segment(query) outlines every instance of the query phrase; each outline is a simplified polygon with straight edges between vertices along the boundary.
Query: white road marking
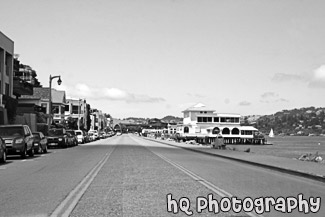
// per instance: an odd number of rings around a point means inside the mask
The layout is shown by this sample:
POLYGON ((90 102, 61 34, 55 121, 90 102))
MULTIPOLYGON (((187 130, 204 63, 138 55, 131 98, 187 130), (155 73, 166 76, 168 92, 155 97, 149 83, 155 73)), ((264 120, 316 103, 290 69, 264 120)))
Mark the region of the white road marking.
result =
POLYGON ((71 213, 77 204, 92 182, 108 159, 115 148, 113 148, 113 149, 106 153, 105 155, 95 166, 79 184, 71 191, 65 199, 61 202, 50 216, 51 217, 58 217, 56 216, 68 217, 71 213))
MULTIPOLYGON (((174 162, 162 155, 157 153, 149 148, 148 148, 150 151, 159 157, 173 166, 177 168, 192 178, 196 181, 203 185, 218 195, 222 197, 228 197, 230 198, 234 196, 230 193, 218 187, 201 177, 197 175, 189 170, 174 162)), ((251 217, 263 217, 263 215, 258 215, 252 212, 246 212, 244 213, 251 217)), ((130 137, 139 144, 142 145, 141 143, 147 143, 148 145, 148 141, 137 141, 134 137, 130 137)))

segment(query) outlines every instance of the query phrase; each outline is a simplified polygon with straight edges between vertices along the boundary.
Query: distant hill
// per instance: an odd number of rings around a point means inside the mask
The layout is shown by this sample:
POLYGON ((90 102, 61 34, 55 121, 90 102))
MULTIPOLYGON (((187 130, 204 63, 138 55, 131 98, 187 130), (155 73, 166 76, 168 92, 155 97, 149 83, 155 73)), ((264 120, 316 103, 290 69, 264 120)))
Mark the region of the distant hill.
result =
POLYGON ((183 118, 173 116, 169 115, 170 116, 166 116, 160 120, 163 121, 167 123, 179 123, 183 121, 183 118))
POLYGON ((289 110, 284 110, 276 113, 272 115, 256 116, 249 116, 243 117, 242 122, 243 125, 252 125, 258 129, 263 133, 268 134, 271 128, 273 128, 275 135, 316 135, 325 134, 325 108, 319 107, 321 108, 308 107, 304 108, 289 110))
POLYGON ((183 118, 173 116, 169 115, 170 116, 165 116, 165 117, 161 119, 153 118, 147 118, 129 117, 122 120, 116 121, 116 123, 120 123, 137 124, 147 124, 151 119, 151 121, 156 120, 156 119, 166 123, 178 123, 183 121, 183 118))
POLYGON ((129 123, 140 124, 145 124, 147 123, 149 119, 147 118, 142 118, 130 117, 125 119, 123 120, 125 120, 129 122, 129 123))
MULTIPOLYGON (((265 134, 269 133, 272 128, 274 131, 275 135, 325 135, 325 107, 314 108, 316 107, 306 107, 304 108, 288 110, 283 110, 271 115, 257 115, 243 116, 241 119, 241 125, 250 125, 255 127, 265 134)), ((130 117, 119 121, 123 123, 148 124, 149 121, 156 119, 130 117)), ((183 118, 169 115, 159 120, 166 123, 182 123, 183 118)))

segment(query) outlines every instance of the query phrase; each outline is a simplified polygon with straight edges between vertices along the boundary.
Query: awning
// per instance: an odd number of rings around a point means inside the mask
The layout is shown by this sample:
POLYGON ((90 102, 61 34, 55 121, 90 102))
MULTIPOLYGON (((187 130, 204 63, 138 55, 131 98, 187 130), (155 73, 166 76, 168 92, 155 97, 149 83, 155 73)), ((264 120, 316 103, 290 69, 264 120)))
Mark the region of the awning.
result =
POLYGON ((253 131, 257 131, 259 130, 254 127, 250 126, 239 126, 238 129, 240 130, 253 131))

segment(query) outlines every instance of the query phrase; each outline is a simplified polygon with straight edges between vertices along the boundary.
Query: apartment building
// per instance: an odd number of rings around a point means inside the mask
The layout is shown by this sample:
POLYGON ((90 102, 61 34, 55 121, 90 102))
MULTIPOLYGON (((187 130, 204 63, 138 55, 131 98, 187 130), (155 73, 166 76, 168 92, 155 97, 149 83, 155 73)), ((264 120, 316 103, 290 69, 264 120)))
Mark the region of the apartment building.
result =
POLYGON ((87 124, 87 104, 86 99, 68 99, 66 100, 65 113, 65 119, 69 118, 70 117, 74 119, 77 119, 78 129, 83 128, 81 127, 86 128, 87 124))
POLYGON ((5 101, 13 96, 13 64, 14 46, 14 42, 4 34, 0 31, 0 124, 6 124, 8 123, 8 119, 7 110, 4 105, 5 105, 5 101))

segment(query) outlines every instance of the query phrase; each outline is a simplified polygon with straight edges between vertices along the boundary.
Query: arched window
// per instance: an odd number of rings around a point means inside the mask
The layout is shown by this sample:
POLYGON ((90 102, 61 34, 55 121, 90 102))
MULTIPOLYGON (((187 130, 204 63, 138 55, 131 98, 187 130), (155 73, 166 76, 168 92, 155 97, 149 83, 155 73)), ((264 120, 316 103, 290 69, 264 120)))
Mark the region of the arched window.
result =
POLYGON ((220 129, 217 127, 216 127, 212 130, 212 134, 219 134, 220 133, 220 129))
POLYGON ((230 133, 230 132, 229 128, 225 128, 222 130, 222 134, 225 135, 229 135, 230 133))
POLYGON ((237 128, 233 128, 231 132, 232 135, 239 135, 239 129, 237 128))
POLYGON ((117 131, 121 131, 121 126, 118 124, 117 123, 114 127, 114 130, 117 131))
POLYGON ((184 133, 189 133, 189 127, 184 127, 184 133))

